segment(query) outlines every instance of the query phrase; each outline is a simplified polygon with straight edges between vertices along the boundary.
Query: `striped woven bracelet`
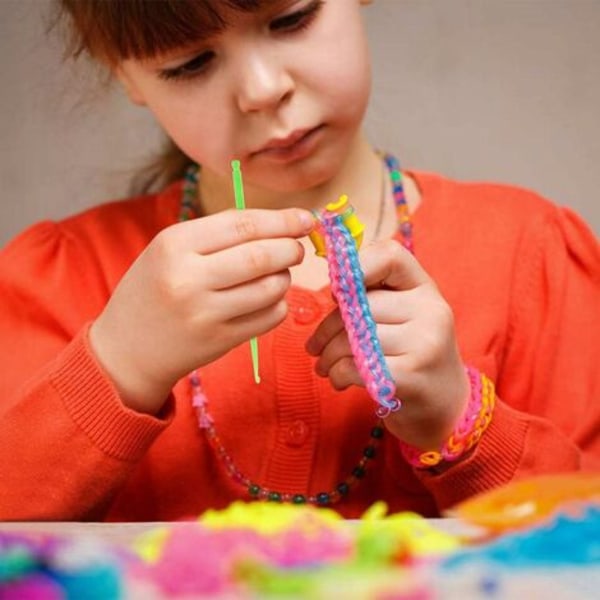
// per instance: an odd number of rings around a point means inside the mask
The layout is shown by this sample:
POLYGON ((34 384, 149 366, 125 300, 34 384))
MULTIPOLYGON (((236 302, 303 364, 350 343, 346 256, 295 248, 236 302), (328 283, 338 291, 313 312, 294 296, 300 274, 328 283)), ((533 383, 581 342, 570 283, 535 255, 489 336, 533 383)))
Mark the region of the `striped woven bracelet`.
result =
POLYGON ((369 394, 378 405, 376 415, 383 418, 400 408, 402 402, 395 396, 396 386, 385 360, 376 331, 376 325, 371 313, 367 298, 363 274, 358 257, 358 248, 362 239, 364 226, 356 216, 347 196, 343 195, 337 202, 328 204, 323 212, 315 213, 316 227, 311 236, 317 255, 327 257, 332 292, 338 304, 342 320, 346 329, 356 367, 369 394))
POLYGON ((495 405, 495 392, 493 382, 473 367, 465 367, 470 383, 470 397, 465 411, 454 430, 439 450, 424 451, 416 448, 404 442, 400 441, 401 452, 408 463, 417 468, 428 468, 436 466, 443 461, 452 462, 464 455, 476 445, 491 422, 493 410, 495 405))

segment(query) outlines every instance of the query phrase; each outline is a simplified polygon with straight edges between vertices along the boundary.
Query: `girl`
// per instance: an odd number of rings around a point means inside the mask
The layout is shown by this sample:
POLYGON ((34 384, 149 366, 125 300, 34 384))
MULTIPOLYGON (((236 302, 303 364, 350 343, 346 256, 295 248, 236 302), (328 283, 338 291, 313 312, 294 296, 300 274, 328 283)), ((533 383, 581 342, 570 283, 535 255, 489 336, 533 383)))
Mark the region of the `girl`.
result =
POLYGON ((413 510, 431 517, 468 496, 517 478, 545 472, 595 469, 600 466, 600 414, 597 361, 600 258, 597 241, 577 216, 525 191, 503 186, 453 182, 437 175, 399 170, 395 158, 375 152, 360 129, 370 93, 369 55, 362 23, 363 0, 127 0, 62 0, 62 9, 74 30, 74 54, 85 51, 111 69, 133 102, 151 110, 179 151, 164 164, 168 184, 162 192, 107 204, 57 223, 41 222, 10 243, 0 254, 0 327, 3 343, 0 406, 0 451, 3 457, 0 516, 6 519, 164 520, 185 517, 242 497, 333 505, 346 517, 356 517, 375 500, 384 499, 392 511, 413 510), (314 228, 313 212, 346 192, 367 229, 360 259, 381 347, 402 407, 378 418, 355 365, 340 313, 331 297, 326 262, 315 255, 306 237, 314 228), (234 212, 229 163, 238 158, 243 166, 248 211, 234 212), (254 384, 247 340, 259 337, 262 383, 254 384))

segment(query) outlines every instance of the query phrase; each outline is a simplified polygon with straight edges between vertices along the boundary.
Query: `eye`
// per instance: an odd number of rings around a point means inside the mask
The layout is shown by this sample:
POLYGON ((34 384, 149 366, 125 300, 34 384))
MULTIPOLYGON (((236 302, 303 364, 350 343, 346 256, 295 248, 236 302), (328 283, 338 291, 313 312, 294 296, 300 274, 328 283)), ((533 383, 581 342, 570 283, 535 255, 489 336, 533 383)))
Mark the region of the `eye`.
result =
POLYGON ((215 53, 211 51, 206 51, 196 56, 190 60, 179 66, 159 70, 159 78, 166 80, 186 79, 191 78, 200 74, 207 70, 208 66, 215 56, 215 53))
POLYGON ((282 16, 275 19, 270 23, 269 27, 271 31, 280 32, 294 32, 299 31, 310 25, 318 13, 324 3, 323 0, 313 0, 304 7, 291 13, 282 16))

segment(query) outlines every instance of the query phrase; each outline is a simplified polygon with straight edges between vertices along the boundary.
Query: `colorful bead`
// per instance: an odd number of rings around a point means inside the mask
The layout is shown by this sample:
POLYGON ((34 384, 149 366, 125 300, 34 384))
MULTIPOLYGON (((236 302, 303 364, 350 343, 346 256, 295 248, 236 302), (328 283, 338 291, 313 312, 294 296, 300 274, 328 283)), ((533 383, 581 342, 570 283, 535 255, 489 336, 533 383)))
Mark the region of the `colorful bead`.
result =
POLYGON ((375 426, 371 431, 371 437, 375 439, 380 439, 384 436, 384 431, 383 427, 381 427, 375 426))
POLYGON ((363 454, 366 458, 371 459, 375 458, 376 454, 376 450, 374 446, 368 446, 364 449, 363 454))
POLYGON ((316 498, 317 504, 322 505, 326 505, 330 503, 330 496, 328 493, 322 492, 318 494, 317 493, 316 498))
POLYGON ((348 494, 350 489, 350 487, 348 483, 344 482, 339 484, 338 485, 336 489, 338 493, 342 496, 344 496, 348 494))
POLYGON ((362 479, 365 475, 366 473, 364 467, 357 465, 352 471, 352 475, 358 479, 362 479))

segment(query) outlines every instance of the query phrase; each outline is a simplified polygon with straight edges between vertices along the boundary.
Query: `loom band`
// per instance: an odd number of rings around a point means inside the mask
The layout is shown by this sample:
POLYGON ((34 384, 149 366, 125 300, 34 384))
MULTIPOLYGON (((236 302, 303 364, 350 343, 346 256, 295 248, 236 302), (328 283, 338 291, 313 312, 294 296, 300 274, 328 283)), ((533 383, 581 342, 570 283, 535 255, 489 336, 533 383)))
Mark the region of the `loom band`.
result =
POLYGON ((368 325, 375 326, 375 324, 368 301, 367 296, 363 288, 357 296, 357 300, 361 310, 368 320, 368 325))
POLYGON ((392 395, 392 398, 386 397, 379 397, 375 396, 378 407, 376 411, 377 416, 381 418, 385 418, 391 413, 396 411, 400 409, 402 404, 400 400, 396 397, 392 395))
MULTIPOLYGON (((367 381, 364 382, 367 389, 372 397, 379 403, 387 403, 394 395, 396 385, 391 378, 386 376, 383 372, 379 374, 384 376, 370 377, 366 377, 367 381)), ((363 373, 368 375, 369 373, 368 369, 363 369, 363 373)))
MULTIPOLYGON (((355 286, 353 281, 342 275, 339 280, 338 285, 339 289, 350 298, 356 296, 356 291, 355 286)), ((343 273, 343 269, 341 272, 343 273)))
POLYGON ((362 333, 369 333, 369 325, 368 319, 364 319, 364 310, 362 306, 358 303, 353 305, 352 306, 352 310, 353 322, 356 330, 362 333))
POLYGON ((452 454, 456 454, 463 450, 468 442, 466 438, 461 436, 457 439, 453 434, 446 441, 441 451, 443 452, 445 451, 452 454))
POLYGON ((348 304, 348 305, 356 307, 357 311, 356 316, 361 316, 362 308, 363 298, 357 285, 355 281, 348 279, 340 282, 340 289, 343 290, 345 298, 348 304))
POLYGON ((359 323, 360 328, 366 328, 369 333, 372 337, 376 337, 376 324, 369 309, 368 308, 368 304, 363 301, 356 304, 356 308, 355 321, 359 323))
POLYGON ((374 336, 376 332, 376 324, 373 318, 366 296, 363 296, 359 298, 358 303, 360 313, 365 317, 365 326, 370 329, 374 336))
POLYGON ((375 368, 380 357, 376 351, 370 340, 369 343, 365 344, 363 351, 366 361, 366 366, 368 369, 375 368))
MULTIPOLYGON (((379 341, 376 336, 373 335, 371 331, 369 333, 367 345, 370 350, 370 355, 373 355, 375 357, 374 360, 381 361, 385 361, 384 357, 379 341)), ((382 364, 382 368, 387 368, 382 364)))
POLYGON ((364 370, 362 374, 365 386, 369 394, 375 401, 379 403, 379 398, 381 395, 381 389, 385 384, 381 381, 374 379, 370 378, 367 372, 364 370))
POLYGON ((376 369, 377 377, 379 379, 386 382, 393 381, 393 378, 387 366, 385 358, 381 352, 375 352, 376 359, 372 359, 370 366, 376 369))
POLYGON ((427 451, 419 454, 418 456, 418 460, 423 466, 427 467, 431 467, 435 466, 441 462, 442 458, 442 453, 435 451, 427 451))
POLYGON ((388 408, 393 409, 400 403, 394 396, 395 390, 395 385, 388 381, 383 384, 379 389, 376 396, 378 403, 388 408))
POLYGON ((382 383, 387 382, 391 380, 390 374, 383 367, 381 364, 381 358, 370 355, 369 354, 366 365, 368 370, 371 374, 374 381, 378 381, 382 383))
POLYGON ((355 332, 356 336, 362 339, 369 336, 369 330, 363 320, 357 319, 354 324, 355 326, 355 332))
POLYGON ((460 438, 468 436, 472 430, 475 423, 475 419, 471 419, 463 421, 457 424, 455 429, 451 437, 458 437, 460 438))
POLYGON ((379 405, 376 409, 375 412, 376 416, 381 419, 385 419, 386 418, 390 415, 392 411, 390 408, 383 406, 379 405))
POLYGON ((381 356, 381 347, 376 335, 375 330, 373 323, 369 323, 369 319, 366 317, 364 317, 364 321, 366 325, 366 330, 364 331, 364 335, 367 347, 371 348, 371 352, 381 356))
MULTIPOLYGON (((348 252, 348 259, 353 266, 353 272, 357 273, 360 277, 361 282, 363 278, 363 272, 360 266, 359 256, 356 248, 352 248, 352 250, 348 252)), ((345 236, 345 239, 348 240, 349 236, 345 236)))
MULTIPOLYGON (((349 271, 350 277, 339 277, 340 286, 335 291, 332 285, 332 291, 344 292, 338 301, 343 301, 342 316, 347 317, 353 315, 352 305, 356 302, 363 318, 371 325, 372 319, 364 291, 363 274, 357 259, 356 249, 353 245, 354 240, 350 240, 348 232, 340 230, 340 238, 334 238, 333 243, 331 239, 326 239, 327 249, 342 247, 342 237, 344 242, 343 246, 347 253, 341 251, 336 258, 329 261, 331 266, 337 265, 342 273, 349 271)), ((383 389, 383 394, 376 382, 375 387, 371 382, 367 382, 370 387, 371 396, 378 400, 386 414, 395 409, 399 408, 400 402, 396 399, 390 400, 385 396, 389 396, 389 390, 383 389)), ((356 351, 358 345, 350 343, 359 370, 363 379, 370 379, 368 370, 361 368, 363 363, 361 353, 356 351)), ((380 353, 369 358, 368 362, 374 364, 383 357, 380 353)), ((368 333, 374 334, 374 322, 371 327, 367 327, 367 337, 373 337, 376 341, 376 336, 369 336, 368 333)), ((330 223, 326 223, 326 229, 330 234, 335 227, 329 227, 330 223)), ((351 325, 349 321, 343 321, 347 327, 351 325)), ((351 340, 355 340, 355 336, 350 335, 351 340)), ((334 266, 330 272, 337 271, 334 266)), ((339 219, 335 219, 336 223, 339 226, 339 219)), ((349 330, 349 334, 355 333, 349 330)))
POLYGON ((350 334, 352 332, 348 332, 348 337, 350 348, 352 353, 354 357, 360 356, 364 360, 368 359, 368 354, 363 346, 357 336, 354 336, 350 334))
POLYGON ((358 263, 353 259, 348 260, 350 270, 354 281, 356 282, 357 288, 361 289, 364 287, 362 284, 364 276, 362 269, 358 263), (359 284, 360 281, 360 286, 359 284))
POLYGON ((396 387, 393 381, 386 377, 378 377, 376 381, 377 388, 376 397, 379 399, 383 399, 391 402, 393 399, 396 387))
POLYGON ((340 289, 338 293, 338 302, 345 307, 344 309, 352 325, 356 326, 356 322, 361 316, 361 312, 359 307, 355 300, 355 296, 346 290, 340 289))
POLYGON ((369 355, 366 365, 368 371, 371 376, 370 379, 382 385, 389 385, 393 380, 391 374, 384 363, 386 358, 381 357, 373 358, 369 355))
POLYGON ((344 291, 346 299, 349 305, 360 309, 360 295, 357 289, 355 282, 350 279, 340 282, 340 288, 344 291))

